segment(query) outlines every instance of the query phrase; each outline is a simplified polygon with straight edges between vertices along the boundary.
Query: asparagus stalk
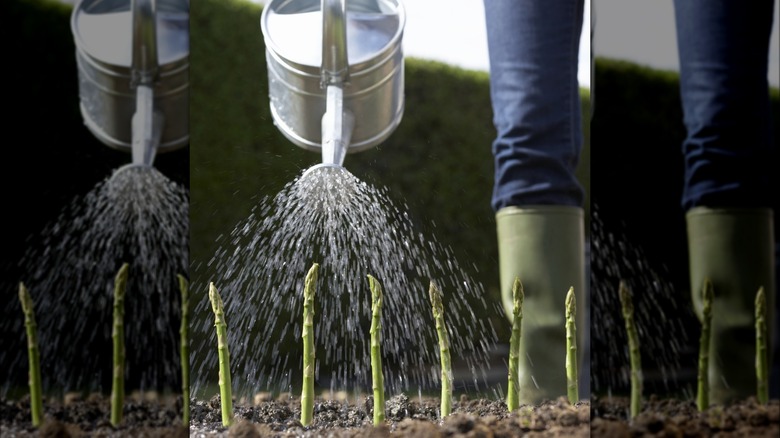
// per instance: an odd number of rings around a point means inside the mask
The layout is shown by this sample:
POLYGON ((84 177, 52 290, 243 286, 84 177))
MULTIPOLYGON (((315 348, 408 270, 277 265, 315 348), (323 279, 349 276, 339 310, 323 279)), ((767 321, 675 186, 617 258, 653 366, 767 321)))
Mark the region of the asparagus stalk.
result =
POLYGON ((524 293, 522 284, 517 276, 514 281, 512 290, 513 298, 513 309, 512 328, 510 340, 509 361, 508 367, 509 369, 508 383, 507 406, 510 413, 519 407, 519 397, 520 393, 519 380, 519 362, 520 354, 521 324, 523 315, 522 308, 524 297, 524 293))
POLYGON ((302 332, 303 346, 303 384, 301 400, 301 424, 304 426, 310 426, 313 417, 314 389, 315 356, 313 323, 314 317, 314 297, 318 275, 318 271, 319 265, 315 262, 308 272, 305 279, 304 290, 303 328, 302 332))
POLYGON ((227 427, 232 424, 232 393, 230 367, 230 358, 227 335, 227 326, 225 320, 223 302, 214 283, 210 283, 209 296, 215 318, 215 324, 218 343, 219 369, 219 380, 222 418, 223 426, 227 427))
POLYGON ((110 404, 111 408, 110 421, 113 426, 117 426, 122 421, 125 392, 125 354, 124 331, 124 301, 127 283, 129 266, 128 263, 123 263, 115 278, 112 334, 113 344, 113 378, 110 404))
POLYGON ((619 287, 619 295, 628 338, 630 360, 631 378, 630 416, 633 418, 639 413, 641 405, 642 385, 641 358, 640 354, 638 334, 634 319, 634 308, 631 299, 630 293, 625 283, 621 281, 619 287))
POLYGON ((442 383, 441 398, 441 416, 444 417, 450 414, 451 410, 452 388, 452 377, 449 342, 444 319, 442 300, 441 292, 431 280, 429 290, 429 295, 432 306, 433 316, 434 316, 439 343, 441 366, 441 379, 442 383))
POLYGON ((701 332, 697 382, 697 396, 696 400, 698 411, 705 411, 709 406, 709 382, 708 378, 710 339, 711 331, 712 304, 714 293, 713 287, 710 281, 706 279, 702 292, 702 297, 703 307, 701 332))
POLYGON ((382 369, 381 352, 381 317, 383 297, 382 287, 376 278, 368 274, 369 284, 372 296, 372 321, 370 330, 371 342, 371 358, 373 389, 374 397, 373 417, 374 425, 379 425, 383 423, 385 419, 385 405, 384 382, 382 369))
POLYGON ((189 300, 188 281, 184 276, 178 275, 179 286, 181 293, 181 315, 180 338, 180 354, 182 378, 182 387, 183 409, 182 416, 184 426, 188 426, 190 419, 189 359, 189 339, 188 334, 189 312, 189 300))
POLYGON ((576 301, 573 286, 568 291, 565 302, 566 306, 565 317, 566 315, 566 342, 567 346, 566 361, 566 369, 568 397, 570 403, 574 404, 579 401, 578 386, 577 352, 576 337, 576 327, 575 323, 576 313, 576 301))
POLYGON ((27 338, 29 371, 28 381, 30 392, 30 400, 32 421, 32 425, 36 427, 40 426, 43 417, 42 396, 40 365, 40 353, 38 348, 37 331, 37 325, 35 319, 33 302, 29 293, 24 284, 20 282, 19 287, 19 297, 24 315, 25 319, 25 325, 27 338))
POLYGON ((766 298, 764 288, 760 287, 756 295, 755 302, 755 316, 756 320, 755 324, 756 332, 756 365, 757 387, 757 398, 760 404, 767 404, 769 397, 769 387, 768 346, 767 338, 768 338, 766 317, 767 313, 766 305, 766 298))

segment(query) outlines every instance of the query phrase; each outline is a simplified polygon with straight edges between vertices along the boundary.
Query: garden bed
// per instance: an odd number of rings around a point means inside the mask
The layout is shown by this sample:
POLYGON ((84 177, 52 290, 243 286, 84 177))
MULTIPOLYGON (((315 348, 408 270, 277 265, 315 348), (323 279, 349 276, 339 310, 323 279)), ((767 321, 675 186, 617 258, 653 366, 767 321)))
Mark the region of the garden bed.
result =
POLYGON ((207 401, 192 401, 190 436, 209 438, 234 436, 249 437, 312 437, 316 436, 343 437, 390 436, 407 437, 466 436, 473 437, 518 437, 522 436, 545 437, 561 436, 572 437, 590 437, 590 405, 587 401, 571 406, 565 398, 535 406, 523 406, 512 414, 508 413, 504 400, 470 399, 464 396, 452 404, 452 414, 440 422, 439 417, 439 398, 410 398, 405 395, 396 395, 386 402, 386 420, 384 425, 375 428, 372 421, 373 397, 367 395, 357 404, 339 400, 316 398, 312 425, 304 428, 300 423, 300 399, 286 395, 273 399, 260 393, 252 405, 239 403, 234 408, 234 423, 229 429, 222 426, 219 396, 207 401))
POLYGON ((110 422, 110 398, 96 393, 84 398, 71 395, 66 396, 65 401, 45 400, 44 405, 44 421, 39 429, 32 428, 29 397, 17 400, 0 399, 0 437, 78 437, 85 436, 108 437, 189 437, 189 429, 181 424, 181 396, 158 397, 148 392, 145 397, 133 396, 127 398, 123 409, 124 415, 122 423, 114 428, 110 422))
POLYGON ((693 399, 685 401, 676 399, 651 396, 645 402, 639 414, 632 420, 628 419, 629 399, 623 397, 593 398, 591 429, 593 437, 641 437, 645 436, 668 437, 780 437, 780 401, 772 400, 766 405, 760 405, 752 398, 725 406, 712 406, 703 412, 699 412, 693 399))

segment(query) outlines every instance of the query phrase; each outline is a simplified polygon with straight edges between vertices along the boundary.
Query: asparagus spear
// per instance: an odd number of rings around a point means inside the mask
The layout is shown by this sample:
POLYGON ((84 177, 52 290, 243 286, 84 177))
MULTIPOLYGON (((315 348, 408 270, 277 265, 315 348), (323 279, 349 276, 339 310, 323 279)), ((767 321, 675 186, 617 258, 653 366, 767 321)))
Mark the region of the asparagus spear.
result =
POLYGON ((524 295, 522 284, 517 276, 514 281, 512 290, 513 296, 513 311, 512 328, 510 340, 509 360, 508 369, 509 367, 508 385, 507 404, 508 410, 511 412, 519 407, 519 396, 520 392, 519 383, 519 360, 520 354, 521 324, 523 315, 522 310, 524 295))
POLYGON ((124 331, 124 300, 127 283, 129 266, 128 263, 123 263, 115 278, 112 334, 113 342, 113 376, 111 398, 111 409, 110 420, 112 425, 116 426, 122 421, 125 392, 125 354, 124 331))
POLYGON ((32 421, 32 425, 36 427, 40 426, 43 417, 42 396, 40 365, 40 353, 38 348, 37 331, 37 325, 35 319, 33 302, 30 295, 24 284, 20 282, 19 287, 19 297, 24 315, 26 332, 27 337, 29 372, 28 380, 30 392, 30 400, 32 421))
POLYGON ((373 389, 374 397, 373 417, 374 425, 378 425, 383 423, 385 419, 385 405, 384 382, 382 369, 381 344, 381 317, 383 297, 382 287, 376 278, 368 274, 369 284, 372 296, 372 321, 370 330, 371 342, 371 358, 373 389))
POLYGON ((189 340, 188 335, 189 313, 189 303, 188 280, 183 276, 178 274, 179 285, 181 293, 181 315, 180 338, 180 354, 182 378, 182 388, 183 408, 182 416, 184 425, 188 427, 190 419, 190 400, 189 377, 189 340))
POLYGON ((568 291, 565 302, 566 304, 566 310, 565 314, 566 318, 566 342, 567 346, 566 361, 567 388, 569 402, 573 404, 579 401, 578 388, 577 350, 576 339, 576 327, 575 323, 576 313, 576 301, 573 286, 568 291))
POLYGON ((696 401, 698 410, 703 411, 709 407, 709 383, 708 379, 709 357, 712 309, 712 303, 714 294, 713 287, 710 281, 706 279, 702 292, 702 297, 703 307, 698 370, 697 383, 697 397, 696 401))
POLYGON ((630 293, 625 283, 621 281, 619 287, 619 295, 622 307, 622 312, 625 322, 628 339, 631 373, 630 417, 633 418, 639 413, 641 405, 642 385, 641 359, 639 345, 638 333, 636 329, 634 318, 634 308, 631 300, 630 293))
POLYGON ((442 297, 440 292, 433 281, 430 281, 429 294, 436 326, 439 343, 441 366, 441 379, 442 383, 441 398, 441 416, 444 417, 450 414, 451 410, 452 386, 452 376, 449 346, 449 341, 444 320, 442 297))
POLYGON ((227 327, 224 316, 224 309, 223 302, 215 285, 210 282, 209 296, 215 318, 215 324, 218 343, 219 369, 219 379, 222 419, 223 425, 227 427, 232 424, 232 393, 230 367, 230 358, 227 335, 227 327))
POLYGON ((768 338, 766 317, 767 313, 766 305, 766 298, 764 288, 760 287, 755 298, 756 357, 757 395, 758 402, 762 404, 767 404, 769 397, 769 387, 768 346, 767 338, 768 338))
POLYGON ((311 423, 313 416, 315 355, 313 322, 314 318, 314 296, 318 274, 319 265, 315 262, 308 272, 305 279, 304 290, 303 328, 302 332, 303 346, 303 384, 301 400, 301 424, 306 427, 311 423))

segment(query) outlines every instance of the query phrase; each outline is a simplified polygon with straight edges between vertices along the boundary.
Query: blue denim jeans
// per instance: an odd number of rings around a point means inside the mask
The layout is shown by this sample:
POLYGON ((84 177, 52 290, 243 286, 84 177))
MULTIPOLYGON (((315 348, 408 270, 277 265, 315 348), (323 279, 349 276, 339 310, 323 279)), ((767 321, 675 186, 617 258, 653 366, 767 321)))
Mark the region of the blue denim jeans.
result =
POLYGON ((582 146, 581 115, 577 75, 579 42, 583 17, 583 0, 484 0, 489 51, 491 96, 497 136, 492 145, 495 162, 495 178, 492 205, 495 211, 507 206, 538 205, 556 205, 583 206, 583 191, 574 174, 582 146))
POLYGON ((773 0, 674 0, 680 67, 680 89, 687 135, 683 144, 685 175, 682 205, 685 210, 698 206, 717 207, 772 207, 772 167, 772 139, 767 74, 769 42, 773 17, 773 0))

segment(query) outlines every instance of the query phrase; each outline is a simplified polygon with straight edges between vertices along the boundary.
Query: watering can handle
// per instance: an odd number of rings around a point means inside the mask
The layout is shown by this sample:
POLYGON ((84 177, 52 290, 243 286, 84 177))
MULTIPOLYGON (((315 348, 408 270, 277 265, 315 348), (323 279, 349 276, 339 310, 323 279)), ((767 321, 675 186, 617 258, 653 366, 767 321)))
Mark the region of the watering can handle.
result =
POLYGON ((156 33, 155 11, 156 7, 156 0, 131 0, 132 18, 132 72, 134 85, 151 85, 155 82, 158 70, 157 44, 156 33))
POLYGON ((346 22, 346 0, 321 0, 321 7, 323 14, 323 44, 322 48, 321 83, 323 89, 329 85, 340 85, 348 80, 348 68, 346 22))

